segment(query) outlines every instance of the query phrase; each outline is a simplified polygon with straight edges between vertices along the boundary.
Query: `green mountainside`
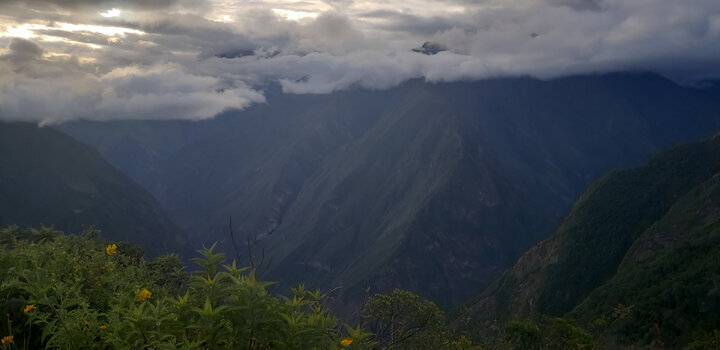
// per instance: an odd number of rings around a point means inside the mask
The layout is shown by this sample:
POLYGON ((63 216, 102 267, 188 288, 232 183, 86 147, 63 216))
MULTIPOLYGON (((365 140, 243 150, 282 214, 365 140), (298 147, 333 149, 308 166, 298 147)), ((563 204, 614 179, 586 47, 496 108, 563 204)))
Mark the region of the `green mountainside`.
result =
POLYGON ((612 347, 636 345, 642 347, 661 341, 671 349, 685 344, 698 334, 720 327, 720 291, 720 136, 707 141, 682 145, 656 155, 647 164, 634 169, 611 172, 591 185, 576 203, 570 213, 554 234, 522 255, 516 264, 491 285, 469 308, 475 319, 481 326, 516 318, 564 315, 578 320, 599 335, 612 347))
POLYGON ((187 237, 162 210, 157 202, 148 192, 108 164, 97 152, 56 130, 27 123, 14 123, 2 122, 0 126, 0 226, 14 225, 29 226, 44 224, 60 229, 78 232, 90 226, 101 229, 104 237, 116 240, 124 240, 141 245, 151 255, 169 251, 186 253, 187 237))
POLYGON ((228 227, 231 216, 240 257, 247 261, 247 241, 255 255, 264 255, 266 277, 292 285, 302 280, 309 286, 332 290, 347 315, 368 295, 402 286, 446 306, 455 305, 480 292, 524 251, 553 231, 587 183, 606 170, 639 162, 659 149, 690 139, 704 137, 720 125, 720 104, 709 95, 650 74, 613 74, 542 81, 524 78, 433 84, 415 80, 386 91, 351 90, 325 95, 289 95, 268 88, 267 103, 225 113, 212 120, 195 122, 74 122, 59 128, 98 149, 110 162, 148 188, 178 224, 189 231, 192 240, 207 243, 220 240, 228 253, 232 253, 228 227))

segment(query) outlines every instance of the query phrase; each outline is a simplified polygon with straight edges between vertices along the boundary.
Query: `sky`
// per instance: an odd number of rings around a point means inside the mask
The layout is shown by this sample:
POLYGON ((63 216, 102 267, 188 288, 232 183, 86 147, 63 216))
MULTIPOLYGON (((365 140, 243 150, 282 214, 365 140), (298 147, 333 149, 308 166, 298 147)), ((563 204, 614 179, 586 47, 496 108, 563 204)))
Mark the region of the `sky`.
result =
POLYGON ((652 71, 688 85, 720 76, 720 0, 336 0, 153 0, 1 0, 0 5, 0 119, 56 123, 77 119, 208 119, 225 110, 266 102, 263 91, 271 83, 279 83, 285 93, 318 94, 351 88, 388 89, 412 78, 436 82, 519 76, 547 79, 576 74, 591 74, 615 71, 652 71))

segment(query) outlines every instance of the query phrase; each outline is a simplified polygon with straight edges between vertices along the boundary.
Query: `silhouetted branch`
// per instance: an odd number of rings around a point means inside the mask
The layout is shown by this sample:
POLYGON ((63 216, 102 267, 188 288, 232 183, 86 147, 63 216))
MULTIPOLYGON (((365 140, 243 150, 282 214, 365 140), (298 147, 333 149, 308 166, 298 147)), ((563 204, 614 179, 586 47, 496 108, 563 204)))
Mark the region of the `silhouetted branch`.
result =
POLYGON ((255 270, 255 264, 254 257, 252 253, 252 243, 250 239, 250 236, 248 235, 246 240, 247 244, 249 258, 250 262, 250 266, 252 270, 255 270))
POLYGON ((237 244, 235 239, 234 234, 232 227, 232 218, 230 215, 229 222, 229 233, 233 246, 237 259, 238 263, 240 261, 239 248, 238 250, 237 244))
POLYGON ((272 261, 270 261, 265 267, 265 248, 263 244, 261 247, 260 260, 258 262, 254 253, 254 247, 258 241, 256 234, 251 241, 250 235, 249 234, 247 237, 247 244, 250 263, 251 270, 254 270, 257 276, 266 271, 269 267, 272 261))

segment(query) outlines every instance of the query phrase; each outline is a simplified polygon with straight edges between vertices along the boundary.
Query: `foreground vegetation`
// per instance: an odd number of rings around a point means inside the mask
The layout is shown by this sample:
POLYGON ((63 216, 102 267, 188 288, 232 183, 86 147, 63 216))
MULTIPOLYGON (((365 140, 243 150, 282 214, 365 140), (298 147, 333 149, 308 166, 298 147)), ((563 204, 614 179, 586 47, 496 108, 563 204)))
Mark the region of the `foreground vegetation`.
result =
POLYGON ((298 286, 287 295, 277 297, 268 292, 269 282, 259 281, 253 271, 226 263, 223 254, 215 253, 215 247, 201 250, 195 261, 200 268, 189 275, 176 255, 164 255, 147 262, 138 248, 128 245, 102 242, 93 229, 78 236, 67 236, 50 228, 26 229, 11 227, 0 231, 0 308, 6 318, 0 325, 1 349, 319 349, 419 348, 436 349, 470 349, 474 347, 467 338, 459 338, 446 326, 444 313, 434 304, 406 291, 397 291, 389 295, 379 295, 369 300, 364 312, 365 327, 349 325, 339 321, 323 304, 324 294, 298 286))
MULTIPOLYGON (((177 255, 164 255, 146 262, 139 247, 102 241, 94 229, 75 236, 68 236, 51 228, 25 229, 11 227, 0 231, 0 310, 4 318, 0 324, 0 349, 360 349, 470 349, 485 350, 604 349, 595 335, 578 327, 571 318, 544 318, 512 320, 501 326, 474 327, 470 317, 457 314, 451 319, 433 303, 411 292, 400 290, 372 297, 364 305, 360 326, 352 326, 337 319, 325 305, 323 292, 306 290, 302 285, 292 289, 288 295, 275 296, 267 290, 272 283, 258 280, 254 271, 226 262, 224 255, 215 252, 215 247, 201 250, 198 258, 192 260, 200 267, 189 274, 177 255)), ((720 333, 716 331, 695 336, 688 349, 720 349, 720 333)))

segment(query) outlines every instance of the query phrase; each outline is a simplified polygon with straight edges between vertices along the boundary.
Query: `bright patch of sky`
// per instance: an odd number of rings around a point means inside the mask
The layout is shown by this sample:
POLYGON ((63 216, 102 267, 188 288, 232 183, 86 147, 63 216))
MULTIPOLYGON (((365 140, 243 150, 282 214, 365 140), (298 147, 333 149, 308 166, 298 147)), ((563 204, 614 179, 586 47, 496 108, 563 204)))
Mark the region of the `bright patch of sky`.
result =
POLYGON ((319 14, 319 12, 314 12, 296 11, 284 9, 271 9, 274 13, 286 19, 294 21, 299 21, 305 19, 312 19, 316 18, 319 14))
POLYGON ((120 16, 121 12, 119 9, 114 8, 102 13, 99 14, 103 17, 107 17, 105 18, 112 17, 116 17, 120 16))

